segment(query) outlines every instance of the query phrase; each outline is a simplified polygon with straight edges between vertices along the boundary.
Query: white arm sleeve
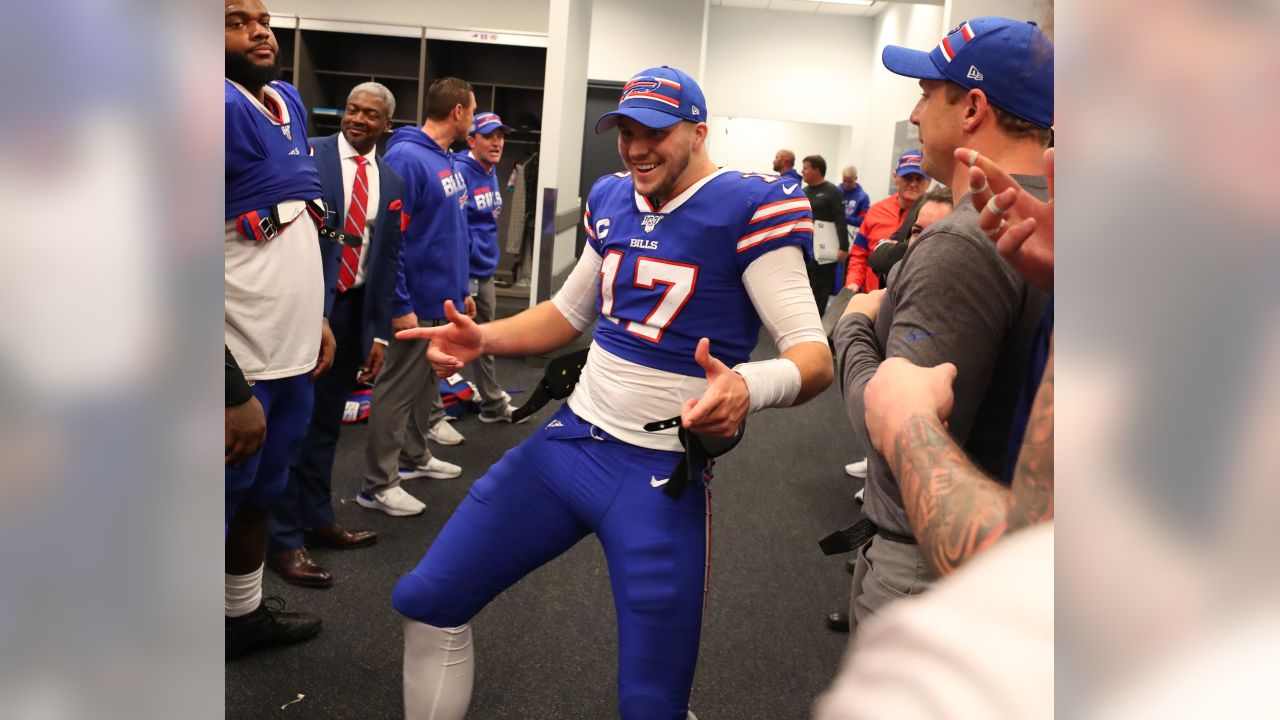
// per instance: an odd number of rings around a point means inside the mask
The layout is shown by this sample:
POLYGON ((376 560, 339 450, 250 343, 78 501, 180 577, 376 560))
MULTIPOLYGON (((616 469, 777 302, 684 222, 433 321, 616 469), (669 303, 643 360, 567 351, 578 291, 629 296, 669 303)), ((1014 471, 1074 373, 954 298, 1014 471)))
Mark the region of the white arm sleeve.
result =
POLYGON ((601 257, 589 244, 584 246, 582 254, 570 275, 551 301, 570 324, 579 332, 584 332, 595 322, 597 315, 596 308, 600 285, 601 257))
POLYGON ((749 265, 742 275, 743 283, 763 324, 769 331, 780 353, 802 342, 814 341, 827 345, 827 338, 823 330, 807 275, 802 249, 789 245, 764 254, 749 265))

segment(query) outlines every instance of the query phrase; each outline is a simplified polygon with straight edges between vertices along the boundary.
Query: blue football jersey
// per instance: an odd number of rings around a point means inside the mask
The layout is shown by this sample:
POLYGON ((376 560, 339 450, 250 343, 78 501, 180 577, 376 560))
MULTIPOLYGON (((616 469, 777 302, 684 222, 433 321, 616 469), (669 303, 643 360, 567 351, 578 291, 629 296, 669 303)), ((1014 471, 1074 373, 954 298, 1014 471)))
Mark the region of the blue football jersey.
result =
POLYGON ((706 373, 694 360, 695 347, 702 336, 711 339, 711 354, 730 366, 747 361, 757 342, 761 323, 741 279, 744 270, 765 252, 791 245, 804 249, 811 246, 813 226, 810 204, 797 184, 781 182, 777 176, 720 169, 659 209, 635 191, 628 173, 604 176, 592 187, 584 213, 584 225, 589 242, 602 258, 599 315, 593 338, 605 350, 631 362, 669 372, 700 377, 706 373))
POLYGON ((284 103, 279 121, 269 118, 229 80, 224 80, 225 112, 225 203, 226 219, 233 219, 244 213, 272 206, 287 200, 308 200, 323 197, 319 174, 311 155, 307 137, 307 115, 300 96, 292 86, 282 81, 274 81, 268 85, 284 103))

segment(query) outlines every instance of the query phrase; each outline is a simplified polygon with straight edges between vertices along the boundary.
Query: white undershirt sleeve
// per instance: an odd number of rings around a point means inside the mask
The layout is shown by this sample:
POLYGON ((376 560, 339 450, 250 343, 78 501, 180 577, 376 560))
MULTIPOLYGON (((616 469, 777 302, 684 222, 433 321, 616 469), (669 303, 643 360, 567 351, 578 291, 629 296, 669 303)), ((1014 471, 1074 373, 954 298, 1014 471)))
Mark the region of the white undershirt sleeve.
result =
POLYGON ((570 324, 579 332, 584 332, 595 323, 597 315, 597 303, 600 285, 601 257, 589 244, 584 246, 582 254, 570 275, 551 301, 570 324))
POLYGON ((802 250, 794 246, 787 246, 764 254, 749 265, 742 275, 743 283, 763 324, 769 331, 780 353, 802 342, 813 341, 828 344, 808 279, 802 250))
MULTIPOLYGON (((767 253, 758 258, 743 272, 742 280, 762 323, 769 331, 780 353, 802 342, 814 341, 827 344, 810 287, 802 251, 796 247, 785 247, 767 253)), ((786 407, 793 404, 802 386, 802 380, 798 367, 789 359, 778 358, 770 360, 742 363, 733 368, 746 382, 750 396, 750 412, 772 407, 786 407)))

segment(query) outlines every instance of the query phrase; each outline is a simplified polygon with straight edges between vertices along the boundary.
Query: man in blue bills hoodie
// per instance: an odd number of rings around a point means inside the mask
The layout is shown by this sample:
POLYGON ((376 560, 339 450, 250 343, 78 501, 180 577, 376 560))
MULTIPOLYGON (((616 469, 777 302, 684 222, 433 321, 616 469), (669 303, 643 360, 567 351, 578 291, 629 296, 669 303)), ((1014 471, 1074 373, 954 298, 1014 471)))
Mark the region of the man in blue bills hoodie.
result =
MULTIPOLYGON (((393 331, 444 324, 443 301, 450 300, 474 316, 475 306, 469 291, 469 242, 466 212, 468 189, 447 148, 465 139, 472 125, 476 102, 469 82, 448 76, 434 81, 427 92, 426 120, 422 128, 403 127, 394 132, 387 145, 384 161, 404 179, 402 268, 395 297, 392 302, 393 331)), ((462 468, 433 457, 427 446, 428 432, 438 424, 456 436, 444 421, 437 379, 425 356, 428 340, 391 340, 382 371, 376 382, 371 405, 365 481, 356 501, 362 506, 396 516, 419 515, 426 506, 399 486, 401 480, 424 478, 446 479, 460 476, 462 468)))
MULTIPOLYGON (((471 245, 470 254, 470 273, 477 310, 476 322, 492 322, 496 316, 496 302, 494 276, 499 261, 498 220, 503 206, 496 166, 501 160, 508 126, 493 112, 477 113, 467 139, 469 150, 455 155, 468 187, 468 221, 471 245)), ((483 423, 510 422, 515 409, 496 377, 494 357, 482 354, 475 362, 475 377, 481 400, 479 420, 483 423)))

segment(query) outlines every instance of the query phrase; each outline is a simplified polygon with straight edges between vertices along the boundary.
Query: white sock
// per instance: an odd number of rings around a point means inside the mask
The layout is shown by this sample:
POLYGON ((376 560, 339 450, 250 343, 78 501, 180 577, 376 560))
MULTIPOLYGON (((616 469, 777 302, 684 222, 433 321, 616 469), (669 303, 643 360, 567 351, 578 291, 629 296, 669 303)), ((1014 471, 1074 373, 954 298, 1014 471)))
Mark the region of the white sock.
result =
POLYGON ((237 575, 225 574, 224 608, 226 617, 239 617, 249 614, 258 608, 262 600, 262 588, 263 568, 261 564, 255 571, 245 575, 237 575))
POLYGON ((405 720, 462 720, 468 709, 474 681, 474 658, 471 627, 467 624, 454 628, 439 628, 412 620, 406 620, 403 671, 405 720))

